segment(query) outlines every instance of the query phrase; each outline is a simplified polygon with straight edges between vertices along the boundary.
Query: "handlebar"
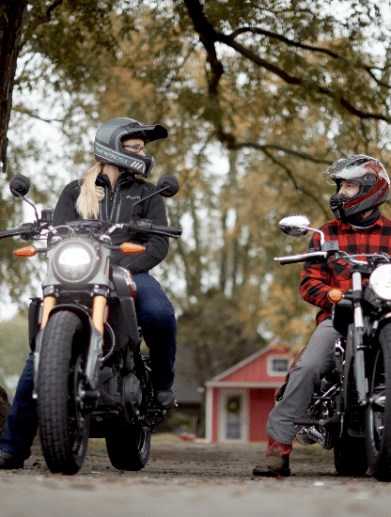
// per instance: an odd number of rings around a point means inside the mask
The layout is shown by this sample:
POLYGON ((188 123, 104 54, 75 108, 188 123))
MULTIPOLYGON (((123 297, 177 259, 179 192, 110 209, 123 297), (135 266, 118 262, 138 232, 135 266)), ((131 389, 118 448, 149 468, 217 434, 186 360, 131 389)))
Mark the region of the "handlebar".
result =
POLYGON ((279 261, 281 265, 309 261, 319 261, 319 259, 326 259, 329 253, 322 251, 317 252, 313 252, 304 254, 282 257, 275 257, 274 260, 279 261))
MULTIPOLYGON (((110 228, 102 233, 110 235, 120 229, 126 229, 134 232, 160 235, 174 238, 178 238, 182 233, 182 228, 160 225, 153 225, 149 220, 139 220, 128 223, 120 223, 112 225, 111 222, 95 220, 84 220, 80 221, 74 221, 58 227, 76 229, 79 225, 81 229, 84 225, 85 228, 94 223, 96 229, 101 228, 102 222, 110 228)), ((41 234, 41 230, 49 230, 53 233, 57 233, 56 228, 49 225, 45 222, 37 222, 35 223, 24 223, 18 228, 11 229, 0 232, 0 240, 7 237, 13 237, 20 236, 26 240, 31 239, 41 234)))
POLYGON ((326 262, 330 263, 334 262, 343 261, 353 266, 368 266, 371 262, 368 260, 361 260, 356 257, 368 257, 373 264, 375 261, 389 263, 391 262, 391 257, 383 253, 365 254, 360 254, 350 255, 342 251, 315 251, 313 252, 308 252, 304 254, 281 257, 275 257, 274 260, 279 261, 281 265, 303 262, 326 262))
POLYGON ((178 227, 174 227, 159 225, 153 225, 150 221, 146 220, 139 220, 129 223, 119 223, 111 226, 106 233, 110 235, 114 233, 118 229, 127 229, 139 233, 144 233, 161 235, 170 237, 177 238, 182 234, 182 228, 178 227))

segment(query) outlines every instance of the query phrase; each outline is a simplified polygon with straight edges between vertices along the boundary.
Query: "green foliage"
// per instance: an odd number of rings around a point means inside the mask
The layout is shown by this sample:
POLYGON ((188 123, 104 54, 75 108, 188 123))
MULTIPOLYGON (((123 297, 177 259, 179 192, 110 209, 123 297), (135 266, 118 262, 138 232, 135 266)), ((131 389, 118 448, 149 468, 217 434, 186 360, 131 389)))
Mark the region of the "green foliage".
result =
POLYGON ((179 428, 186 431, 193 431, 194 429, 194 422, 193 424, 194 417, 192 417, 183 413, 179 412, 175 412, 169 416, 168 425, 173 429, 179 428))

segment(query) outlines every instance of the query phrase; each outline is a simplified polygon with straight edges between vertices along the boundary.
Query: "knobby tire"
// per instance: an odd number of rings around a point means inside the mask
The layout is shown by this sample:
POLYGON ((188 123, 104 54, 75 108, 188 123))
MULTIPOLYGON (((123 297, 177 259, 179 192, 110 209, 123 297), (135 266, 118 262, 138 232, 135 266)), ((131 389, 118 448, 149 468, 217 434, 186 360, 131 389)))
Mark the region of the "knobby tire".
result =
POLYGON ((85 345, 81 339, 82 324, 78 316, 68 311, 60 311, 51 316, 45 328, 40 357, 37 388, 38 397, 37 404, 41 443, 44 455, 48 468, 54 473, 75 474, 81 468, 86 454, 89 432, 90 414, 82 414, 75 400, 75 387, 78 383, 79 375, 82 376, 82 367, 85 357, 85 345))

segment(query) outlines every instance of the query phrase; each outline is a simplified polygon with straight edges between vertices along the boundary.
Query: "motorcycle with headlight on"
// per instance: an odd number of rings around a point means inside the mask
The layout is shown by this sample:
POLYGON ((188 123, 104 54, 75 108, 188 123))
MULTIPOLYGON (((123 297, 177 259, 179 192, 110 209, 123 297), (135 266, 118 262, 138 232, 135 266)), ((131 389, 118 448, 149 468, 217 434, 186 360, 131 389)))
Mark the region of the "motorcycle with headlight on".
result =
MULTIPOLYGON (((126 241, 118 246, 112 244, 112 238, 117 232, 147 235, 154 234, 178 238, 182 228, 152 225, 148 220, 133 219, 125 224, 115 224, 98 220, 81 220, 56 227, 52 226, 53 212, 45 209, 39 217, 35 206, 25 197, 29 189, 29 181, 23 176, 15 176, 10 183, 11 192, 33 206, 36 216, 34 223, 23 224, 18 228, 0 232, 0 238, 20 236, 23 240, 46 240, 46 247, 26 246, 15 251, 16 256, 32 256, 42 252, 46 254, 48 270, 42 285, 43 298, 33 298, 29 311, 29 331, 30 345, 34 352, 34 386, 33 397, 37 399, 38 422, 42 449, 48 468, 54 473, 74 474, 81 468, 86 454, 89 437, 105 437, 108 454, 112 465, 118 469, 137 471, 145 466, 149 458, 151 434, 165 417, 165 412, 156 402, 152 380, 153 374, 149 357, 141 352, 142 333, 138 325, 135 307, 136 286, 131 273, 122 267, 110 264, 111 251, 119 249, 125 254, 142 253, 146 247, 126 241)), ((174 196, 180 187, 174 176, 165 175, 157 182, 157 189, 152 195, 174 196)))
POLYGON ((326 242, 322 231, 311 228, 308 218, 301 215, 291 215, 281 220, 279 224, 281 230, 289 235, 297 237, 306 235, 310 231, 320 234, 320 247, 304 254, 274 258, 282 264, 302 262, 321 263, 344 262, 351 266, 352 289, 344 292, 336 289, 332 293, 334 304, 332 312, 333 327, 342 335, 335 343, 335 364, 316 388, 306 414, 293 422, 298 426, 297 441, 305 446, 319 442, 324 449, 334 448, 335 468, 340 475, 364 475, 369 467, 371 473, 378 480, 391 481, 391 258, 387 254, 379 253, 363 255, 351 255, 338 250, 338 242, 326 242))

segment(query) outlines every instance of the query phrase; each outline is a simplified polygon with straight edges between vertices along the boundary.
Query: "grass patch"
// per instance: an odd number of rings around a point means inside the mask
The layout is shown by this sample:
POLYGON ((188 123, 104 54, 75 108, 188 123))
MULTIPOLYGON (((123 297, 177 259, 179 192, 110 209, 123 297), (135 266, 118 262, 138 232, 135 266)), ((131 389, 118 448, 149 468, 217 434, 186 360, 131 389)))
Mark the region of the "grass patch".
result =
POLYGON ((88 441, 88 449, 101 450, 106 450, 106 443, 104 438, 90 438, 88 441))

